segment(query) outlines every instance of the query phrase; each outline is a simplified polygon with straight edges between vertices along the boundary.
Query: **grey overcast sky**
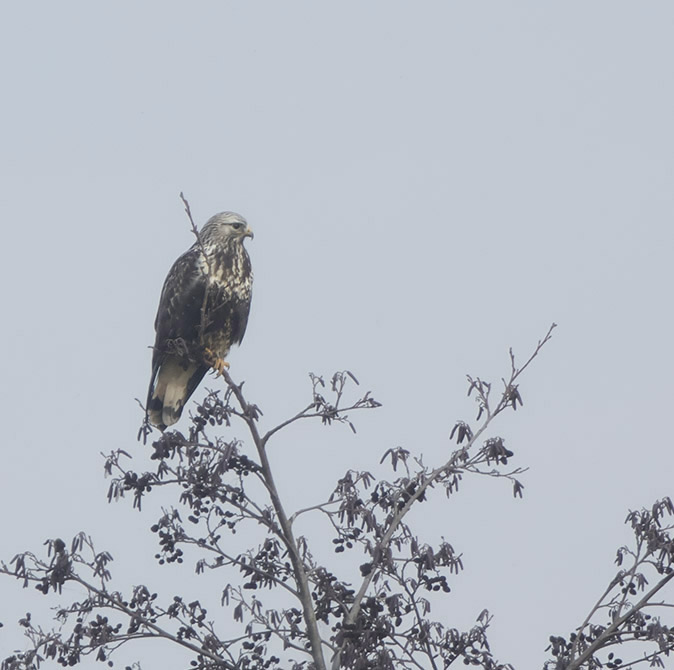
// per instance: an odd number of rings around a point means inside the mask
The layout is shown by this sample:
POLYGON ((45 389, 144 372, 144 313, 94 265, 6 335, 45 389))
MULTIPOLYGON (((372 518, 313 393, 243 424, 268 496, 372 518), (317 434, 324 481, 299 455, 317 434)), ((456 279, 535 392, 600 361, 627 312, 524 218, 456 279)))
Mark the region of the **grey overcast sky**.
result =
MULTIPOLYGON (((153 567, 152 508, 140 515, 126 504, 108 505, 100 453, 124 447, 141 467, 146 449, 135 441, 148 381, 154 316, 163 279, 174 258, 193 242, 177 195, 184 190, 199 222, 226 208, 246 215, 256 235, 249 247, 256 275, 251 321, 244 344, 230 356, 232 374, 264 410, 266 426, 301 408, 309 393, 307 373, 349 368, 385 407, 355 418, 360 432, 306 426, 279 440, 274 452, 282 490, 292 507, 320 501, 349 466, 375 469, 383 450, 398 445, 424 452, 426 463, 439 463, 449 451, 448 432, 457 418, 473 419, 475 405, 465 397, 467 373, 496 381, 507 372, 509 345, 523 359, 554 320, 560 328, 521 385, 524 409, 502 419, 496 430, 516 452, 515 465, 526 467, 524 500, 514 500, 505 482, 467 481, 459 497, 437 501, 437 515, 419 522, 427 539, 443 536, 462 552, 466 571, 451 580, 453 595, 433 615, 450 626, 469 627, 485 606, 494 614, 491 641, 496 656, 522 669, 541 667, 549 634, 566 634, 582 620, 613 574, 615 549, 630 538, 622 524, 627 511, 674 493, 672 436, 672 270, 674 194, 674 3, 657 1, 477 2, 65 2, 7 3, 1 11, 2 94, 0 135, 1 231, 3 466, 0 470, 2 558, 84 529, 113 554, 120 582, 165 585, 186 577, 153 567)), ((44 612, 45 603, 10 580, 0 580, 0 652, 25 646, 14 622, 26 611, 44 612)), ((184 667, 185 661, 171 649, 147 647, 126 651, 146 669, 184 667)))

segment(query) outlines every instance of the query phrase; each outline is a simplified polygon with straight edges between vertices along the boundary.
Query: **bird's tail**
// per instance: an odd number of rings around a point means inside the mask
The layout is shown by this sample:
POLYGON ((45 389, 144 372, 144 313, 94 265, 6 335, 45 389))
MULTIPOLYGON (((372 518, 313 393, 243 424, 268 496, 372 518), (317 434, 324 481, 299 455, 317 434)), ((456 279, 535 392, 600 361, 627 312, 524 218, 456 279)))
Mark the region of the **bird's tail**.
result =
POLYGON ((162 363, 158 370, 149 394, 147 406, 148 417, 151 424, 162 430, 178 421, 185 405, 204 373, 200 374, 200 367, 193 363, 185 363, 184 359, 168 356, 162 363), (199 376, 195 383, 195 375, 199 376))

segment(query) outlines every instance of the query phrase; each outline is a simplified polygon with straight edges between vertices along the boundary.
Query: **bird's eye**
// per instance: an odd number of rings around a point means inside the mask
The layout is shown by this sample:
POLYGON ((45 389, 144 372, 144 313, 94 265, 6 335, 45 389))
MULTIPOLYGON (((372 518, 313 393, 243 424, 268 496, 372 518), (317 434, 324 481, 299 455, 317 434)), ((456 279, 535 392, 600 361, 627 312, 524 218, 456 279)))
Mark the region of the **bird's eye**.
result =
POLYGON ((243 224, 239 222, 234 222, 233 224, 232 222, 232 227, 236 230, 240 229, 241 228, 243 224))

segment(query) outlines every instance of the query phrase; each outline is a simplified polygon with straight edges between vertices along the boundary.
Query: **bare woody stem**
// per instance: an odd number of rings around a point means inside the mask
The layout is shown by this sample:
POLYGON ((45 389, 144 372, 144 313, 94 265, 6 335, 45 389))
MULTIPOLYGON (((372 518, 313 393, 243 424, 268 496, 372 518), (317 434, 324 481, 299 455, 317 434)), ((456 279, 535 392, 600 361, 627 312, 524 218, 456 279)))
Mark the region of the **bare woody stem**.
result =
POLYGON ((577 630, 578 634, 572 646, 571 653, 571 659, 576 655, 581 634, 589 624, 592 618, 602 605, 604 600, 619 581, 619 580, 616 576, 609 584, 604 592, 592 608, 586 618, 577 630))
MULTIPOLYGON (((266 487, 268 491, 281 528, 281 538, 288 550, 299 593, 299 598, 302 604, 312 656, 317 670, 325 670, 325 663, 322 650, 322 645, 306 573, 297 545, 292 532, 292 527, 281 502, 265 449, 266 442, 270 436, 261 437, 240 387, 235 384, 227 372, 224 372, 224 378, 237 399, 243 413, 243 417, 249 429, 258 453, 266 487)), ((181 192, 180 197, 183 203, 197 241, 206 263, 209 276, 211 275, 210 261, 192 216, 188 201, 181 192)), ((201 314, 200 341, 203 347, 208 299, 208 285, 204 294, 201 314)))
MULTIPOLYGON (((508 392, 513 383, 537 356, 544 345, 551 337, 552 331, 557 325, 553 323, 543 340, 539 341, 533 353, 521 368, 515 368, 514 357, 511 350, 511 357, 512 369, 510 379, 499 402, 493 412, 487 407, 486 417, 478 430, 469 440, 466 446, 461 450, 455 451, 446 463, 436 468, 420 482, 416 490, 392 518, 388 527, 373 552, 374 557, 383 555, 398 527, 413 505, 437 479, 444 472, 453 467, 459 454, 467 452, 487 429, 494 418, 510 404, 508 392)), ((349 612, 345 618, 345 626, 354 624, 359 614, 362 602, 377 572, 377 566, 373 564, 373 569, 365 576, 349 612)), ((341 659, 341 648, 332 659, 332 670, 339 670, 341 659)))
POLYGON ((661 580, 651 589, 646 593, 638 603, 622 616, 614 621, 577 659, 572 659, 565 670, 579 670, 586 661, 593 656, 593 654, 604 646, 609 638, 614 635, 627 620, 648 604, 652 597, 674 578, 674 571, 661 580))
MULTIPOLYGON (((78 583, 87 591, 95 594, 111 608, 119 611, 140 622, 157 636, 175 643, 187 649, 222 665, 231 670, 235 670, 235 666, 216 655, 186 640, 177 637, 128 607, 122 602, 106 591, 95 586, 73 573, 66 580, 78 583)), ((0 572, 12 576, 17 576, 3 566, 0 567, 0 572)), ((43 581, 39 578, 24 575, 23 579, 31 581, 43 581)))
MULTIPOLYGON (((413 505, 424 493, 431 484, 446 470, 454 466, 458 454, 468 450, 472 446, 488 427, 497 412, 495 412, 486 418, 483 424, 470 440, 464 449, 453 453, 451 458, 444 464, 438 467, 422 480, 416 490, 394 516, 389 526, 374 550, 373 555, 382 555, 390 543, 392 537, 402 521, 413 505)), ((354 624, 359 613, 362 601, 372 581, 377 574, 376 565, 363 580, 349 612, 345 618, 345 625, 354 624)), ((337 670, 340 666, 341 650, 333 657, 332 669, 337 670)))
POLYGON ((319 632, 306 570, 293 534, 292 525, 282 504, 273 476, 271 467, 266 452, 264 439, 260 435, 248 404, 243 395, 240 387, 235 384, 226 370, 223 375, 227 384, 236 398, 241 408, 243 417, 249 429, 258 454, 265 481, 281 530, 281 538, 288 551, 297 585, 312 655, 317 670, 326 670, 325 660, 323 654, 321 637, 319 632))

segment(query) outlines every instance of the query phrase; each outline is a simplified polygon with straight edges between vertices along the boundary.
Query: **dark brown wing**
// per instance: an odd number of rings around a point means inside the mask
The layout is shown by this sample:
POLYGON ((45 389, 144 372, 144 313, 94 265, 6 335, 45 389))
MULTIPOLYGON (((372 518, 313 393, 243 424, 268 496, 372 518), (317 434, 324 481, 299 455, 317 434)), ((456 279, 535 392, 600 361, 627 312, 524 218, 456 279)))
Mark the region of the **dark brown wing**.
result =
MULTIPOLYGON (((171 342, 185 345, 187 351, 192 351, 198 345, 206 278, 199 266, 200 251, 193 247, 176 260, 169 272, 163 286, 155 322, 156 335, 152 360, 152 374, 148 396, 152 395, 156 375, 167 353, 167 348, 171 342)), ((199 378, 194 385, 198 384, 199 378)))
POLYGON ((198 342, 207 276, 201 271, 199 263, 200 251, 193 247, 177 259, 165 280, 155 321, 156 338, 155 343, 155 356, 161 353, 168 340, 183 339, 187 345, 198 342))

